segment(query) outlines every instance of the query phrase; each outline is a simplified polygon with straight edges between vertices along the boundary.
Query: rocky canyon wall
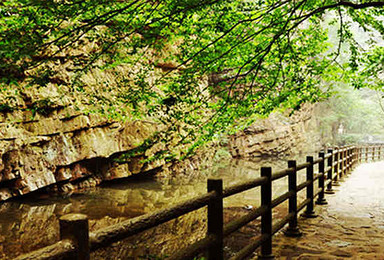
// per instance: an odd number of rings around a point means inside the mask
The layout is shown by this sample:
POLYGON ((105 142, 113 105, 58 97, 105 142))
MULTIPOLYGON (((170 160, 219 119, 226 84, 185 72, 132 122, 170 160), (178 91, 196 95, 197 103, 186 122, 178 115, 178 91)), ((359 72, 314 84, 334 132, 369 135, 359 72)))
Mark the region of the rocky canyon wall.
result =
POLYGON ((134 173, 145 172, 161 166, 154 164, 143 164, 139 162, 152 151, 147 151, 136 158, 130 158, 129 162, 118 165, 112 159, 122 153, 130 150, 139 145, 158 128, 153 123, 136 121, 127 123, 118 123, 98 116, 77 114, 72 111, 58 110, 46 117, 39 115, 32 116, 31 112, 25 111, 10 112, 1 114, 0 133, 0 201, 32 192, 42 188, 49 187, 53 189, 65 190, 72 189, 74 184, 80 187, 95 186, 103 180, 126 177, 134 173))
POLYGON ((42 189, 66 192, 78 188, 84 188, 97 185, 103 181, 126 177, 140 173, 155 173, 165 176, 181 173, 191 174, 199 168, 211 165, 217 149, 228 149, 232 157, 248 157, 268 155, 275 155, 315 149, 319 142, 317 135, 313 135, 314 125, 311 119, 311 107, 307 107, 293 117, 285 117, 279 114, 274 114, 270 118, 261 120, 240 133, 229 137, 227 148, 214 143, 198 151, 196 155, 182 162, 171 163, 160 160, 150 163, 142 161, 156 152, 156 146, 123 162, 114 160, 122 154, 137 147, 159 129, 155 123, 139 121, 120 123, 91 114, 87 115, 77 113, 68 109, 55 109, 48 115, 34 114, 28 111, 1 112, 0 117, 0 202, 42 189))
POLYGON ((228 147, 232 156, 238 158, 242 158, 264 156, 275 156, 283 154, 293 154, 318 151, 322 145, 322 143, 318 129, 316 119, 313 117, 314 113, 314 105, 305 105, 302 109, 291 116, 285 116, 279 113, 275 113, 265 119, 261 119, 244 130, 230 137, 228 147))

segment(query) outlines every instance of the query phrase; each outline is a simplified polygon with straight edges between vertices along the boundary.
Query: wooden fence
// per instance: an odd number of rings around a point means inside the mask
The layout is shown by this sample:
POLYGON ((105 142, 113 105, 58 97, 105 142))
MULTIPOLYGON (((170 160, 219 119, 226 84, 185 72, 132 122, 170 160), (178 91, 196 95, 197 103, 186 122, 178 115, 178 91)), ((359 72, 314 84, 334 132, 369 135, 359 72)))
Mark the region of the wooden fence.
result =
POLYGON ((349 146, 335 149, 329 149, 325 152, 320 152, 317 159, 308 155, 305 163, 297 164, 295 160, 288 161, 288 168, 273 173, 270 167, 261 167, 261 177, 225 188, 221 179, 209 179, 207 193, 166 209, 140 216, 90 233, 88 227, 88 221, 86 216, 81 214, 69 214, 60 218, 60 241, 54 244, 21 256, 15 259, 76 259, 83 260, 90 259, 90 252, 108 246, 113 243, 171 220, 206 206, 208 207, 207 214, 208 230, 206 236, 193 244, 177 252, 166 259, 188 259, 206 251, 206 258, 210 260, 223 259, 223 239, 255 219, 261 217, 261 234, 248 245, 230 259, 243 259, 251 254, 260 247, 259 259, 272 259, 272 236, 286 225, 285 234, 289 236, 300 236, 301 232, 298 228, 298 213, 305 209, 303 216, 308 217, 315 217, 314 204, 326 204, 325 194, 334 193, 333 186, 338 185, 338 181, 349 173, 357 163, 374 161, 382 158, 383 146, 375 145, 370 146, 360 147, 349 146), (223 199, 230 196, 249 190, 256 187, 261 187, 261 206, 252 210, 246 215, 227 223, 223 224, 223 199), (288 175, 288 190, 279 197, 272 199, 272 183, 288 175), (273 225, 272 219, 272 209, 286 201, 288 200, 288 211, 285 217, 273 225), (306 170, 306 181, 297 184, 297 173, 302 170, 306 170), (306 198, 298 203, 298 192, 306 188, 306 198), (316 165, 317 172, 313 171, 316 165))

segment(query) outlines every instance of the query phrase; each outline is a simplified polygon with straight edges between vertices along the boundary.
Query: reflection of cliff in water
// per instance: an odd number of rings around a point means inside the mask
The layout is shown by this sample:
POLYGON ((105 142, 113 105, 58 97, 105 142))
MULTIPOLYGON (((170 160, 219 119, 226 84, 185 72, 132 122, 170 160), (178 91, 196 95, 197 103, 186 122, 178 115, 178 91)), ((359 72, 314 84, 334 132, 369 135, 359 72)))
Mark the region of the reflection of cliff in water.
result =
MULTIPOLYGON (((70 213, 82 213, 88 215, 90 222, 90 229, 95 230, 127 219, 170 206, 206 192, 206 178, 224 178, 224 187, 233 184, 260 176, 260 166, 272 166, 274 170, 286 168, 286 160, 263 159, 256 161, 232 160, 224 162, 214 168, 205 170, 190 176, 182 176, 172 179, 129 181, 123 181, 64 196, 46 197, 48 196, 31 197, 22 201, 12 201, 0 205, 0 257, 7 259, 53 243, 58 240, 58 220, 60 216, 70 213)), ((196 236, 201 237, 205 232, 205 214, 203 209, 198 212, 173 221, 127 240, 131 242, 117 248, 114 247, 106 252, 101 250, 94 255, 97 258, 106 258, 111 255, 110 250, 121 256, 126 255, 138 256, 152 253, 161 254, 168 254, 194 241, 196 236), (197 233, 193 237, 192 233, 197 233)), ((259 190, 255 189, 234 196, 225 200, 225 207, 243 207, 247 205, 259 206, 259 190)), ((285 189, 287 181, 283 180, 274 186, 275 194, 281 194, 285 189)))

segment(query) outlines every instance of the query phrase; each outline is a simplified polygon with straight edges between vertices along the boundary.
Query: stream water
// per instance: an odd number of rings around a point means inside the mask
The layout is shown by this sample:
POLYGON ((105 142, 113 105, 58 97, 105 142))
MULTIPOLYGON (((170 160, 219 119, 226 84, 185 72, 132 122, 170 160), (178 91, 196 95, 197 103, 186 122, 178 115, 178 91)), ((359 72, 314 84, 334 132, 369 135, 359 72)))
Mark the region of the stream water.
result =
MULTIPOLYGON (((17 200, 0 204, 0 259, 11 259, 16 256, 56 242, 59 238, 58 229, 58 219, 63 215, 70 213, 82 213, 87 215, 90 221, 90 230, 96 230, 103 227, 175 204, 206 192, 206 178, 222 178, 224 182, 224 187, 242 181, 260 176, 260 166, 270 166, 275 170, 284 169, 287 165, 286 159, 270 159, 246 160, 233 160, 222 162, 214 167, 197 173, 193 176, 184 176, 177 178, 157 180, 149 179, 134 180, 134 179, 123 180, 87 190, 64 195, 54 195, 40 194, 17 200)), ((230 197, 224 201, 224 207, 228 208, 235 207, 243 208, 259 206, 260 200, 260 192, 258 188, 230 197)), ((287 180, 283 179, 273 184, 274 197, 286 192, 287 180)), ((182 229, 194 229, 191 223, 192 221, 201 234, 205 232, 202 227, 203 225, 196 219, 186 219, 182 229)), ((136 245, 129 248, 133 250, 141 242, 146 243, 146 236, 135 240, 136 245)), ((180 233, 179 228, 175 228, 174 233, 180 233)), ((157 242, 165 240, 156 238, 157 242)), ((137 259, 133 257, 124 259, 137 259)))

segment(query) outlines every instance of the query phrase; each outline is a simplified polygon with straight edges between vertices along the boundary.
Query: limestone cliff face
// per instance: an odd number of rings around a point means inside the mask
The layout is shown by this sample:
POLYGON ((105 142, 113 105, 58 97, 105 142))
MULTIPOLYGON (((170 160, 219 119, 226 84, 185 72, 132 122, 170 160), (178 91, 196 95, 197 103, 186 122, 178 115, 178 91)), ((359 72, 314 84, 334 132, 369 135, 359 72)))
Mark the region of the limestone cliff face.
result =
MULTIPOLYGON (((85 188, 98 185, 103 181, 127 177, 137 173, 155 172, 161 175, 166 176, 183 173, 188 175, 194 173, 198 168, 210 166, 217 150, 220 146, 215 143, 198 151, 196 155, 182 162, 167 163, 163 160, 143 164, 142 160, 149 157, 162 147, 156 146, 122 162, 114 160, 122 154, 135 148, 154 133, 159 130, 159 126, 148 121, 136 121, 124 123, 120 123, 91 114, 85 115, 69 109, 61 108, 53 110, 49 115, 34 114, 29 111, 1 112, 0 118, 0 202, 44 188, 55 191, 68 191, 78 188, 85 188)), ((314 150, 319 141, 315 138, 308 139, 310 135, 304 133, 315 127, 311 119, 311 108, 307 108, 293 117, 286 117, 276 114, 249 127, 244 131, 230 137, 228 147, 232 157, 250 157, 303 151, 314 150)))
POLYGON ((125 177, 135 173, 148 171, 159 166, 155 164, 145 165, 138 162, 145 157, 146 153, 138 158, 131 158, 129 165, 127 164, 116 165, 111 159, 118 154, 131 150, 140 144, 147 138, 156 131, 157 127, 153 123, 136 121, 127 123, 117 123, 98 116, 75 114, 68 116, 66 112, 58 110, 47 117, 39 116, 35 117, 31 120, 31 113, 19 111, 12 113, 3 113, 0 125, 0 201, 31 192, 55 184, 60 184, 53 189, 71 189, 75 180, 83 180, 79 187, 93 186, 104 180, 125 177))
POLYGON ((230 152, 233 157, 240 158, 277 155, 282 154, 288 154, 304 152, 312 152, 319 149, 321 145, 320 135, 316 129, 317 127, 316 121, 313 117, 313 105, 307 105, 290 117, 279 114, 272 114, 269 118, 260 120, 246 129, 230 137, 230 140, 228 145, 230 152))

